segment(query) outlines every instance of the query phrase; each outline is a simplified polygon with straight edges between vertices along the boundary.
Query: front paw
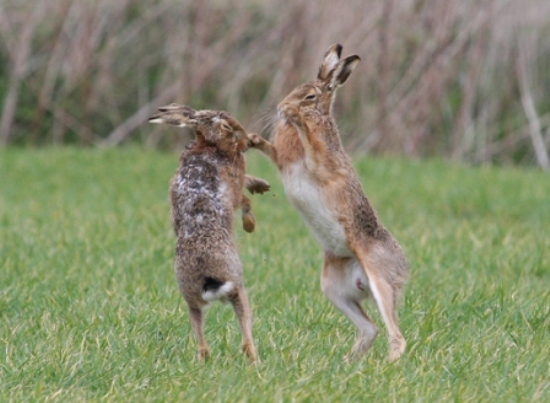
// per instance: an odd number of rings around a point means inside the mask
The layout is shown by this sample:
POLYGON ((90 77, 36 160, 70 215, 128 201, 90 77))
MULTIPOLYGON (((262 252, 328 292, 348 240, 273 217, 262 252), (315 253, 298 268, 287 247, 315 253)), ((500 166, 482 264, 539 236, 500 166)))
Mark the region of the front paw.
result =
POLYGON ((290 105, 283 107, 282 113, 286 120, 290 123, 294 125, 299 127, 303 127, 304 126, 303 119, 302 115, 296 107, 290 105))
POLYGON ((255 220, 254 216, 250 213, 244 213, 243 212, 242 217, 243 228, 246 232, 251 233, 254 231, 255 227, 255 220))
POLYGON ((263 180, 259 179, 255 179, 255 181, 247 188, 250 193, 253 194, 257 193, 262 194, 269 191, 270 189, 270 184, 267 182, 263 180))
POLYGON ((248 146, 251 147, 260 147, 265 141, 261 136, 255 133, 249 133, 247 134, 248 138, 248 146))

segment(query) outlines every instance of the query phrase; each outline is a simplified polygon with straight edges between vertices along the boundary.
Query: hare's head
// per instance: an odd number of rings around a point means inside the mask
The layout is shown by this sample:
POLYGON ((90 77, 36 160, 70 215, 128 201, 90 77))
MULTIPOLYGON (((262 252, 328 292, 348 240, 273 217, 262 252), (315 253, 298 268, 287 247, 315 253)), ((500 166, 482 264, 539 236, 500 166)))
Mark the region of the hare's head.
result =
POLYGON ((149 123, 163 123, 181 127, 188 127, 195 130, 197 141, 213 146, 225 152, 241 152, 246 150, 248 146, 248 138, 245 130, 240 123, 226 112, 222 111, 204 110, 195 110, 185 105, 171 104, 160 108, 158 113, 149 118, 149 123))
POLYGON ((302 113, 315 112, 326 115, 330 114, 335 93, 338 88, 344 84, 349 77, 351 73, 360 61, 360 57, 356 55, 349 56, 341 60, 342 45, 336 44, 329 47, 320 66, 316 81, 308 82, 297 87, 277 105, 279 111, 290 109, 297 110, 302 113))

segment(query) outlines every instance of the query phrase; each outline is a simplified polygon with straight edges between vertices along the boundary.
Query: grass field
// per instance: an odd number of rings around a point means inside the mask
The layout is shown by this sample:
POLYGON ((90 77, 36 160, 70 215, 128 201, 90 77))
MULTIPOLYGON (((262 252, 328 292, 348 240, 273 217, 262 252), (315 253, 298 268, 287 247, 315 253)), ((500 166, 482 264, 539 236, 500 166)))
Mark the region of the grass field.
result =
POLYGON ((236 230, 255 319, 254 334, 262 364, 251 368, 240 352, 240 333, 231 308, 216 304, 207 313, 206 334, 213 356, 206 364, 198 361, 184 302, 178 291, 172 266, 174 240, 169 219, 168 182, 176 167, 178 155, 129 149, 103 150, 57 149, 0 151, 0 401, 281 401, 511 402, 550 401, 550 176, 533 170, 460 167, 437 161, 421 162, 397 159, 366 158, 355 162, 365 187, 381 218, 404 247, 410 260, 411 278, 400 308, 400 325, 408 342, 408 350, 398 363, 388 364, 386 334, 376 309, 368 307, 382 332, 364 360, 347 365, 341 360, 355 339, 355 328, 323 297, 318 283, 323 254, 287 201, 274 168, 253 150, 249 155, 249 171, 272 182, 272 193, 253 197, 257 226, 253 235, 236 230))

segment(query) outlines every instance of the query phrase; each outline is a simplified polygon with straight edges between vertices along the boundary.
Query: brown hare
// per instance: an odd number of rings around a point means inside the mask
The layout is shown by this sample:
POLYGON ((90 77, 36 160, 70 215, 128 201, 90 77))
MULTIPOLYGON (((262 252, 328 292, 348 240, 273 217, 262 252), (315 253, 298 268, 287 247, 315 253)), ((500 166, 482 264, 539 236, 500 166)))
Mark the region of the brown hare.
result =
POLYGON ((253 363, 257 357, 252 335, 252 314, 242 276, 242 264, 238 254, 233 231, 233 217, 235 208, 242 208, 243 228, 252 233, 255 224, 250 201, 243 193, 243 185, 253 192, 263 193, 269 189, 269 184, 260 179, 245 175, 245 161, 243 153, 248 147, 248 136, 238 121, 225 112, 205 110, 197 111, 184 105, 172 104, 162 108, 148 120, 153 123, 164 123, 182 127, 186 126, 195 129, 196 139, 182 152, 177 170, 170 186, 173 225, 177 238, 175 257, 175 266, 179 287, 188 306, 192 327, 199 343, 199 355, 203 360, 210 355, 203 333, 203 310, 211 302, 217 300, 231 303, 238 318, 243 336, 243 350, 253 363))
POLYGON ((296 87, 278 106, 278 118, 271 144, 255 133, 250 135, 251 145, 261 150, 278 166, 288 199, 297 210, 324 250, 324 266, 321 278, 322 290, 328 299, 352 321, 358 330, 358 337, 346 359, 360 357, 370 348, 378 333, 376 326, 363 309, 360 303, 367 298, 374 299, 389 333, 390 360, 395 360, 405 351, 406 343, 398 326, 396 307, 408 274, 407 263, 403 250, 388 230, 384 228, 367 198, 350 160, 343 148, 337 126, 332 114, 332 105, 336 90, 344 84, 361 59, 355 55, 340 60, 342 45, 336 44, 329 48, 319 69, 317 80, 296 87))

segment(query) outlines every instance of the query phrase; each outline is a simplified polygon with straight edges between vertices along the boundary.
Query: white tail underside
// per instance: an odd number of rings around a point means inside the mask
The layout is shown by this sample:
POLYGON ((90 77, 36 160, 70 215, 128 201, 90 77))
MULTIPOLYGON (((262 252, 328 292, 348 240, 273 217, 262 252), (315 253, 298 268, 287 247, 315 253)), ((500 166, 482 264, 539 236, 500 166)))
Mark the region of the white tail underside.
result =
POLYGON ((233 290, 234 286, 233 282, 229 281, 225 283, 220 287, 214 291, 208 290, 210 291, 207 291, 202 294, 202 298, 206 301, 211 302, 225 297, 233 290))

